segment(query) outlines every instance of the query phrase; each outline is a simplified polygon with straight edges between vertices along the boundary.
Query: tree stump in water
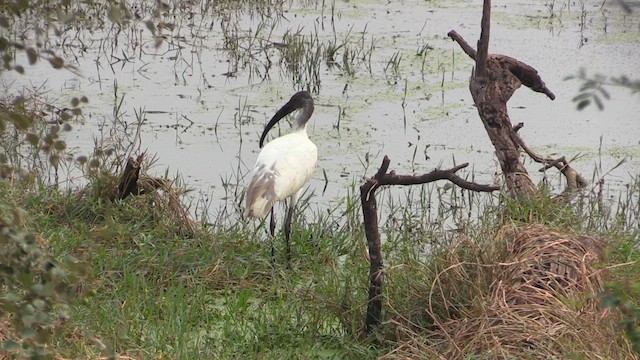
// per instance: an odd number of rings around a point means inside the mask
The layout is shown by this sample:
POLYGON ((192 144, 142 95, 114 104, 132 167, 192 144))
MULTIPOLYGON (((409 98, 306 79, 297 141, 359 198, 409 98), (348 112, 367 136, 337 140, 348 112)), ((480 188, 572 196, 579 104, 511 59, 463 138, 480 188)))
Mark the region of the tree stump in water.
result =
POLYGON ((520 86, 524 85, 537 92, 544 93, 553 101, 556 97, 546 86, 535 68, 516 59, 505 55, 488 53, 491 0, 484 0, 481 27, 481 33, 477 51, 470 46, 459 34, 452 30, 448 33, 449 37, 456 41, 467 55, 477 62, 470 80, 470 91, 481 119, 495 149, 508 190, 517 197, 529 198, 537 194, 537 190, 520 159, 520 149, 524 150, 533 160, 544 165, 540 172, 554 166, 564 175, 567 181, 566 187, 560 196, 565 200, 571 199, 578 189, 586 188, 587 182, 578 172, 571 167, 565 157, 553 159, 539 155, 526 145, 517 132, 523 125, 512 126, 508 113, 506 103, 520 86))
POLYGON ((528 196, 535 194, 536 188, 529 176, 520 158, 520 148, 513 135, 514 133, 508 113, 506 103, 521 84, 518 78, 508 68, 506 63, 493 56, 488 58, 487 67, 488 74, 487 78, 472 77, 470 84, 470 90, 482 121, 496 152, 505 180, 508 189, 514 194, 528 196))
POLYGON ((523 84, 535 91, 543 93, 553 100, 555 96, 546 86, 534 68, 509 56, 488 54, 488 48, 490 28, 490 10, 491 4, 490 0, 485 0, 483 8, 482 29, 477 52, 458 34, 454 31, 450 31, 447 35, 459 44, 465 53, 476 61, 476 67, 472 74, 470 82, 470 91, 481 119, 494 147, 504 175, 507 187, 511 193, 517 196, 531 197, 537 193, 536 187, 530 178, 520 158, 520 146, 509 117, 506 104, 515 91, 523 84))

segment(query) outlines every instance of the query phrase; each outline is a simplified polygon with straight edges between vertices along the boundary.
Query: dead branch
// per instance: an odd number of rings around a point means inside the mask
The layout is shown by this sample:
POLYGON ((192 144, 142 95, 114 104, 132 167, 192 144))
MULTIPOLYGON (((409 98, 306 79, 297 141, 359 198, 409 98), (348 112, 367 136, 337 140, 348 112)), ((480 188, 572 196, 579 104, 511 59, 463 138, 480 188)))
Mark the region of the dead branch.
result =
POLYGON ((490 18, 491 0, 485 0, 483 6, 483 12, 481 24, 481 34, 476 52, 456 31, 449 31, 448 36, 458 43, 465 53, 477 62, 470 80, 470 91, 482 122, 493 145, 503 173, 507 187, 512 194, 519 197, 531 197, 536 195, 537 190, 520 158, 520 149, 518 143, 513 135, 513 131, 506 104, 516 90, 523 84, 535 91, 546 94, 549 98, 554 99, 555 95, 548 89, 534 68, 513 58, 503 55, 488 53, 490 33, 490 18))
POLYGON ((439 180, 448 180, 462 188, 480 192, 490 192, 499 190, 501 186, 479 184, 465 180, 455 174, 458 170, 468 167, 468 162, 446 170, 437 169, 422 175, 397 175, 395 171, 387 172, 391 160, 386 155, 376 174, 360 187, 362 209, 369 252, 370 264, 370 271, 369 276, 370 284, 365 327, 365 335, 370 334, 376 326, 381 323, 382 303, 382 292, 384 275, 380 236, 378 229, 377 204, 374 192, 382 185, 410 185, 423 184, 439 180))
MULTIPOLYGON (((509 70, 522 84, 534 91, 546 94, 551 100, 555 100, 555 95, 546 86, 546 85, 539 75, 537 70, 531 66, 512 57, 500 54, 487 54, 487 61, 497 61, 505 68, 509 70)), ((472 59, 477 61, 475 73, 476 78, 480 75, 478 72, 480 68, 479 59, 477 59, 477 51, 470 46, 456 31, 452 30, 447 34, 452 40, 456 41, 465 53, 472 59)))
POLYGON ((514 58, 504 55, 498 54, 494 54, 490 56, 497 61, 503 64, 512 74, 518 78, 522 84, 528 87, 535 92, 543 93, 548 96, 551 100, 555 100, 555 95, 547 88, 545 83, 538 74, 537 70, 531 66, 514 58))
POLYGON ((145 176, 140 177, 140 170, 145 154, 143 153, 136 158, 130 157, 128 159, 118 184, 118 190, 116 198, 121 200, 132 194, 135 195, 143 195, 158 190, 169 190, 171 187, 171 183, 169 180, 155 177, 145 176))
POLYGON ((544 157, 538 154, 526 144, 518 133, 518 132, 524 125, 522 122, 513 127, 513 133, 514 139, 525 152, 535 161, 543 165, 543 167, 538 171, 543 172, 552 167, 554 167, 560 171, 565 177, 567 184, 561 195, 568 195, 567 199, 570 199, 573 194, 578 190, 586 187, 588 183, 581 174, 570 166, 570 161, 567 160, 565 156, 556 159, 548 157, 544 157))
POLYGON ((476 69, 475 78, 479 80, 482 79, 486 79, 488 72, 487 66, 488 56, 488 52, 490 33, 490 18, 491 0, 485 0, 483 4, 483 13, 481 23, 481 33, 480 38, 477 45, 478 51, 478 55, 476 59, 476 69))
POLYGON ((180 199, 186 190, 174 187, 174 183, 170 180, 161 178, 148 176, 144 174, 140 174, 145 154, 143 153, 135 158, 129 157, 120 178, 117 187, 112 187, 106 196, 110 201, 126 199, 129 195, 138 196, 145 195, 148 202, 154 204, 160 215, 165 217, 176 224, 176 232, 182 236, 194 236, 198 231, 199 227, 199 223, 192 219, 188 209, 183 206, 180 199))

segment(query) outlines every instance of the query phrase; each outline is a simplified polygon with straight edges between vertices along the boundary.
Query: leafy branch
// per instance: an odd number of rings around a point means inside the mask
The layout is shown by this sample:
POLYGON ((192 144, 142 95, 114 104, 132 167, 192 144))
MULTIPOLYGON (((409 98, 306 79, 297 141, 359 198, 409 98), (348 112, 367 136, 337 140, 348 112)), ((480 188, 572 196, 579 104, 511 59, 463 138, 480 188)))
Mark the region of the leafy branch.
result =
POLYGON ((611 96, 606 88, 612 86, 625 88, 630 90, 632 94, 640 93, 640 79, 633 80, 625 75, 619 77, 607 76, 600 74, 588 75, 584 69, 580 69, 578 73, 574 75, 567 76, 564 80, 576 80, 582 83, 578 94, 571 100, 576 103, 577 110, 582 110, 594 103, 601 112, 604 108, 603 99, 610 100, 611 96))

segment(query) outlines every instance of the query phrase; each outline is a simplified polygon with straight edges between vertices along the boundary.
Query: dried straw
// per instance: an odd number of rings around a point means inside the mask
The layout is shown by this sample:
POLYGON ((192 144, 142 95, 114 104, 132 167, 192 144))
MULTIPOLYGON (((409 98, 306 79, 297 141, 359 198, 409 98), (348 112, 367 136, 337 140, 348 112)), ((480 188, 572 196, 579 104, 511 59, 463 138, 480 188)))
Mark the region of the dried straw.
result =
POLYGON ((420 332, 399 323, 395 324, 403 342, 385 358, 475 359, 561 359, 573 356, 589 359, 636 359, 624 337, 615 328, 615 318, 604 315, 598 307, 598 295, 603 289, 603 272, 598 266, 604 259, 605 240, 594 237, 564 234, 535 223, 519 229, 512 226, 501 228, 493 240, 496 244, 505 243, 503 257, 475 263, 462 260, 459 254, 464 247, 468 253, 468 245, 459 244, 443 262, 447 265, 438 272, 430 290, 427 312, 435 326, 420 332), (466 304, 459 303, 466 299, 466 304))

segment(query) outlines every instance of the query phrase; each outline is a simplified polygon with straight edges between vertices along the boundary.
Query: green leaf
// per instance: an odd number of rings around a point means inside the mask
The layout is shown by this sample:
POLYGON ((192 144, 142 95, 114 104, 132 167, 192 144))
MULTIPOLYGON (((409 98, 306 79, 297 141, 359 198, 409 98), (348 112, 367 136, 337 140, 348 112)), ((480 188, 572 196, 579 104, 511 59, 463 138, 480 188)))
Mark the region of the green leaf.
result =
POLYGON ((8 292, 1 298, 6 302, 11 303, 15 303, 19 301, 20 301, 20 297, 16 295, 16 294, 12 292, 8 292))
POLYGON ((44 344, 48 343, 51 337, 51 335, 49 331, 39 331, 35 338, 34 339, 40 344, 44 344))
POLYGON ((66 276, 66 274, 64 270, 58 267, 56 267, 51 270, 51 274, 53 278, 58 279, 64 279, 66 276))
POLYGON ((44 289, 44 285, 43 285, 40 283, 36 283, 31 286, 31 291, 38 295, 41 295, 44 289))
POLYGON ((33 306, 37 309, 41 310, 45 308, 46 304, 42 299, 34 299, 32 302, 33 306))
POLYGON ((5 69, 11 69, 11 64, 13 59, 10 53, 11 52, 7 52, 3 55, 2 60, 4 63, 5 69))
POLYGON ((75 107, 79 106, 80 101, 77 97, 73 97, 71 100, 71 104, 75 109, 75 107))
POLYGON ((599 97, 600 96, 594 95, 593 98, 594 101, 599 110, 602 111, 604 108, 603 104, 599 97))
POLYGON ((122 12, 119 6, 115 5, 112 5, 109 10, 108 15, 109 20, 114 23, 118 23, 121 21, 122 17, 122 12))
POLYGON ((37 332, 33 329, 29 328, 23 328, 21 331, 21 336, 26 339, 31 339, 37 336, 37 332))
POLYGON ((33 120, 29 117, 28 117, 14 112, 9 115, 9 117, 16 127, 22 130, 25 130, 29 128, 33 124, 33 120))
POLYGON ((0 27, 7 28, 9 28, 9 18, 5 16, 0 16, 0 27))
POLYGON ((588 98, 591 97, 591 93, 580 93, 572 99, 573 102, 577 102, 588 98))
POLYGON ((3 342, 2 349, 5 351, 14 351, 18 349, 19 348, 19 344, 17 342, 10 340, 3 342))
POLYGON ((610 99, 610 95, 608 91, 603 87, 601 87, 598 89, 599 91, 605 99, 609 100, 610 99))
POLYGON ((25 137, 28 142, 32 145, 35 146, 37 145, 39 141, 39 137, 36 134, 32 133, 27 133, 27 135, 25 137))
POLYGON ((150 21, 146 21, 145 24, 147 28, 152 34, 153 35, 155 35, 156 31, 156 30, 155 26, 153 22, 149 20, 150 21))
POLYGON ((65 141, 61 140, 59 140, 54 143, 54 149, 61 151, 65 150, 67 145, 66 145, 65 141))
POLYGON ((0 37, 0 51, 4 52, 8 48, 10 43, 9 40, 4 37, 0 37))
POLYGON ((45 144, 49 145, 53 144, 54 140, 54 135, 53 135, 50 133, 46 135, 43 140, 45 144))
POLYGON ((28 0, 18 0, 18 4, 19 8, 23 10, 27 10, 29 8, 30 4, 28 0))
POLYGON ((56 169, 60 163, 61 159, 59 155, 55 154, 54 154, 49 157, 49 161, 56 169))
POLYGON ((61 58, 57 56, 53 56, 55 57, 49 58, 49 61, 53 68, 58 69, 62 68, 64 65, 64 60, 61 58))
POLYGON ((589 105, 590 105, 590 100, 586 99, 581 101, 577 104, 577 109, 581 111, 589 105))

